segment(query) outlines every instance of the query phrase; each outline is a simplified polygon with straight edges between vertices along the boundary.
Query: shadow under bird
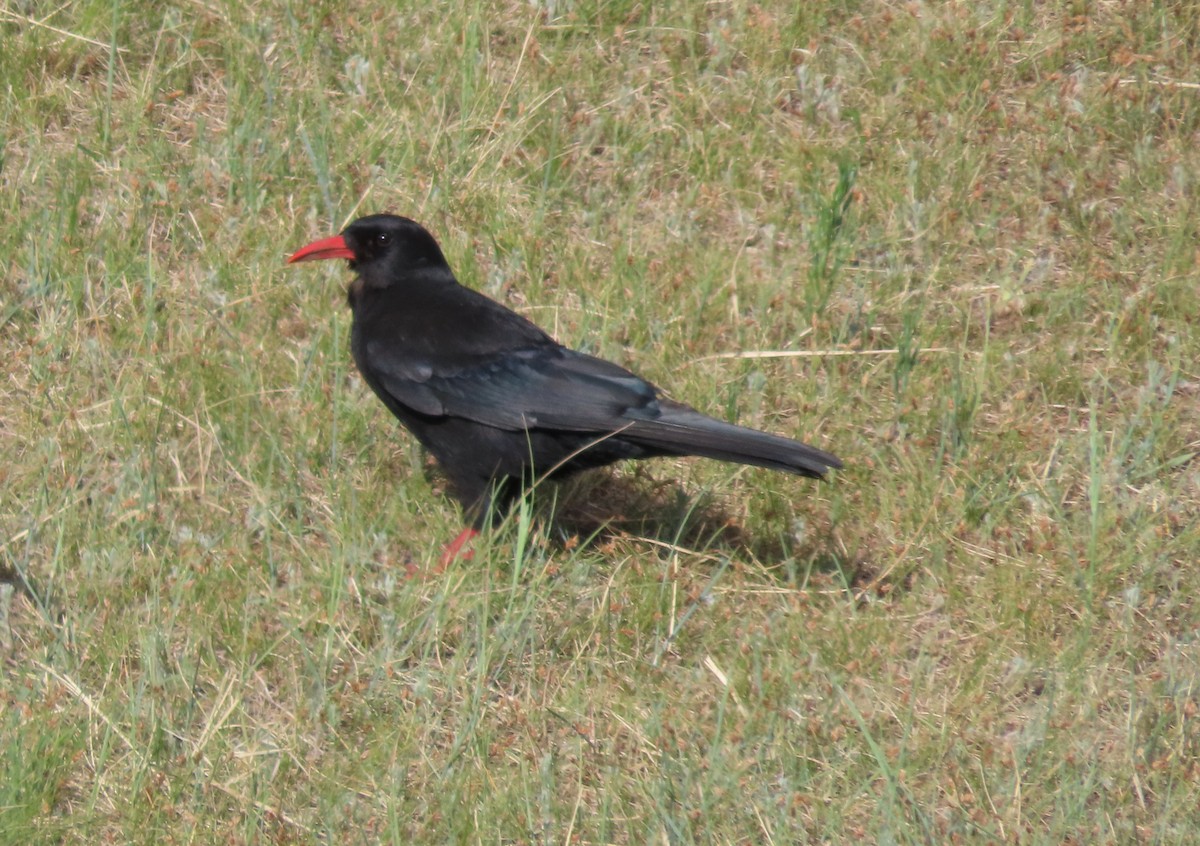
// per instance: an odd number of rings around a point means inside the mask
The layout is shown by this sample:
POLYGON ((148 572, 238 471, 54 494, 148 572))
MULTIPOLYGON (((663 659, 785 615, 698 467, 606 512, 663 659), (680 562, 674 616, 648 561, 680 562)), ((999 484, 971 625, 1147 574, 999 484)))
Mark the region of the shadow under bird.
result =
POLYGON ((843 465, 836 456, 798 441, 723 422, 663 396, 657 387, 616 364, 564 347, 530 321, 472 289, 460 285, 433 236, 415 221, 386 213, 359 218, 340 234, 306 245, 289 257, 289 263, 323 259, 346 259, 358 275, 347 291, 353 316, 351 348, 359 372, 385 405, 437 460, 464 509, 470 525, 445 548, 442 564, 472 553, 463 549, 532 482, 547 476, 557 478, 626 459, 691 455, 762 467, 815 478, 843 465))

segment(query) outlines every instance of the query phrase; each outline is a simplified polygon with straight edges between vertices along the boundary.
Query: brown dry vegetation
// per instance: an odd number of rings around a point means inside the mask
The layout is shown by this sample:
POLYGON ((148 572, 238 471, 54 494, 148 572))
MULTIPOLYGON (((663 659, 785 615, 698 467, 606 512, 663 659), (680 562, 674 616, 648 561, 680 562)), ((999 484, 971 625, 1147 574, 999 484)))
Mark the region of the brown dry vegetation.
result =
POLYGON ((0 842, 727 843, 865 842, 1192 843, 1200 821, 1200 626, 1197 316, 1197 175, 1200 170, 1200 16, 1190 3, 506 3, 464 7, 262 3, 112 4, 86 1, 59 8, 18 1, 0 9, 0 604, 0 842), (848 466, 828 485, 704 462, 662 461, 586 478, 518 513, 468 562, 420 579, 459 519, 422 457, 352 373, 341 269, 285 268, 288 251, 364 212, 414 215, 436 232, 462 279, 526 313, 568 343, 624 362, 698 407, 831 448, 848 466))

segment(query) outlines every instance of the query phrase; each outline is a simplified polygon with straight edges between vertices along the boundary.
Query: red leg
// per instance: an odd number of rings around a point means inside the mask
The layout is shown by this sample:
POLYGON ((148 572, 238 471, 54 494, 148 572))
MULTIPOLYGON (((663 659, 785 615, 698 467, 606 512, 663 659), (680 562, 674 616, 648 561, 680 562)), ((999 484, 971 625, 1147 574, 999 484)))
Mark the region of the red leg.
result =
POLYGON ((468 548, 464 550, 479 533, 476 529, 469 527, 463 530, 456 538, 446 545, 440 560, 439 570, 446 567, 458 558, 469 560, 474 557, 474 550, 468 548))

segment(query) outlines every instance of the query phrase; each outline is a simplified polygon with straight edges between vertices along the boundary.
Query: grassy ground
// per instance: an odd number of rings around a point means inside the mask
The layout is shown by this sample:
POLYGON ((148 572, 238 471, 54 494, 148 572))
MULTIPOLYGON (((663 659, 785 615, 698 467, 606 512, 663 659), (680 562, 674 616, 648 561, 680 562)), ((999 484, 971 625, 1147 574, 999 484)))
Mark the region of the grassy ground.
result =
POLYGON ((468 4, 79 2, 63 6, 12 0, 0 6, 0 639, 0 843, 753 843, 846 842, 1193 843, 1200 823, 1200 502, 1197 307, 1200 15, 1191 3, 575 2, 468 4), (702 461, 662 461, 595 475, 561 492, 557 519, 546 520, 547 494, 441 576, 409 580, 458 529, 458 515, 419 453, 352 372, 342 266, 285 267, 287 252, 369 210, 414 215, 436 232, 460 276, 553 330, 563 341, 626 363, 698 407, 835 450, 848 466, 828 485, 702 461))

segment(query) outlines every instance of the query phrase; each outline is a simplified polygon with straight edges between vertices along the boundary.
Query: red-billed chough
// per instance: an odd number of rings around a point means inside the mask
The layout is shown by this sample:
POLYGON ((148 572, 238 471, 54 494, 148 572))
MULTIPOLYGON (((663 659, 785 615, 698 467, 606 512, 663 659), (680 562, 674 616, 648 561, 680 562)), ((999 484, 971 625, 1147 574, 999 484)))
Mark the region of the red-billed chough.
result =
POLYGON ((442 561, 449 562, 530 483, 545 476, 558 477, 625 459, 692 455, 763 467, 815 478, 843 465, 835 455, 790 439, 719 421, 661 395, 655 386, 615 364, 564 347, 524 317, 477 292, 459 284, 434 238, 421 225, 404 217, 382 214, 359 218, 338 235, 314 242, 293 253, 288 262, 342 258, 359 274, 347 291, 353 318, 351 348, 358 370, 386 406, 438 460, 471 524, 446 549, 442 561))

